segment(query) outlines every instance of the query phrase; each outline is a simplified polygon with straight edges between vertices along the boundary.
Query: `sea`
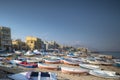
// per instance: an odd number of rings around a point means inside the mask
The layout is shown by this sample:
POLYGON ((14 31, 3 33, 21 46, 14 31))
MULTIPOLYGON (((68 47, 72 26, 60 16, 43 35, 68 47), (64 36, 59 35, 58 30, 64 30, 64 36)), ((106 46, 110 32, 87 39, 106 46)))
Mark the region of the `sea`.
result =
POLYGON ((97 53, 107 55, 111 55, 115 58, 120 58, 120 51, 100 51, 97 53))

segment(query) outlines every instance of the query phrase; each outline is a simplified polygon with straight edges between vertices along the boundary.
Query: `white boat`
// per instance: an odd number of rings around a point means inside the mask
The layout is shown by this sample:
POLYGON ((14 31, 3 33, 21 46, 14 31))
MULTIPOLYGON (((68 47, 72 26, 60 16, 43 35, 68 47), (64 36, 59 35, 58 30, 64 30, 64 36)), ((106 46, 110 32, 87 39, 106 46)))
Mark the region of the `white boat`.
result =
POLYGON ((25 76, 29 79, 27 80, 57 80, 57 74, 50 72, 30 72, 25 76))
POLYGON ((93 69, 100 69, 100 67, 95 65, 87 64, 79 64, 79 66, 83 68, 92 70, 93 69))
POLYGON ((40 63, 38 63, 38 68, 43 69, 57 70, 58 68, 58 66, 46 64, 40 63))
POLYGON ((34 56, 34 53, 32 51, 28 51, 23 55, 28 56, 34 56))
POLYGON ((118 75, 117 76, 116 72, 111 71, 99 70, 90 70, 89 74, 100 77, 109 78, 120 78, 120 74, 118 75))
POLYGON ((29 72, 22 72, 20 73, 15 74, 11 75, 8 75, 9 78, 15 80, 28 80, 28 77, 27 79, 26 74, 29 72))
POLYGON ((17 60, 10 60, 10 63, 14 64, 18 64, 22 62, 23 61, 17 60))
POLYGON ((36 49, 33 51, 33 53, 38 55, 42 53, 36 49))
POLYGON ((100 61, 94 60, 87 60, 88 63, 93 64, 99 65, 102 64, 100 61))
POLYGON ((70 59, 64 59, 61 61, 65 64, 72 65, 77 65, 75 66, 79 65, 80 62, 75 61, 70 59))
POLYGON ((57 79, 56 75, 57 76, 55 73, 49 72, 23 72, 15 74, 11 75, 8 75, 9 78, 15 80, 57 80, 57 79))
POLYGON ((64 73, 79 74, 89 73, 87 72, 89 71, 81 68, 77 68, 65 67, 61 67, 61 71, 64 73))
POLYGON ((56 64, 60 63, 60 60, 56 59, 45 59, 45 63, 52 64, 56 64))
POLYGON ((15 51, 15 53, 19 55, 23 53, 20 51, 15 51))

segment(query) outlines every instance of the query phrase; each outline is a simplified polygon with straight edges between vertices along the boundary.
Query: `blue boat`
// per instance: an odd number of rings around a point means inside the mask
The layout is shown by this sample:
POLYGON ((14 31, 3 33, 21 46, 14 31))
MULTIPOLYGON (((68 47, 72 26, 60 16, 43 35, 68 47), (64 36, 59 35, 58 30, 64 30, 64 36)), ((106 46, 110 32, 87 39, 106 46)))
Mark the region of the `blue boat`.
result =
POLYGON ((117 67, 120 67, 120 59, 114 59, 114 64, 113 65, 117 67))

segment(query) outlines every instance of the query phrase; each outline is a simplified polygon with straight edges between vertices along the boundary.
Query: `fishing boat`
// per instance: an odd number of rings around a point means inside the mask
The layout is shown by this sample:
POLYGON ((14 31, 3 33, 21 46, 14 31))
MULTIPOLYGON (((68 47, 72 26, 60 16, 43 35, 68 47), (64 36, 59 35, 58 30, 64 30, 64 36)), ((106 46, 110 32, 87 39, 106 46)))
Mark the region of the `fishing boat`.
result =
POLYGON ((101 70, 90 70, 89 74, 100 77, 109 78, 120 78, 120 74, 117 73, 113 71, 109 71, 101 70))
POLYGON ((113 62, 114 60, 114 64, 113 65, 117 67, 120 67, 120 59, 114 59, 113 62))
POLYGON ((11 53, 7 53, 5 54, 0 54, 0 57, 9 57, 13 55, 11 53))
POLYGON ((58 68, 58 66, 46 64, 40 63, 38 63, 38 68, 43 69, 57 70, 58 68))
POLYGON ((18 65, 28 68, 36 68, 37 66, 37 64, 35 63, 29 63, 25 61, 22 62, 18 65))
POLYGON ((32 51, 28 51, 23 55, 28 56, 34 56, 35 55, 32 51))
POLYGON ((17 60, 10 60, 10 63, 13 64, 19 64, 23 61, 17 60))
POLYGON ((100 65, 102 63, 100 61, 96 60, 87 60, 88 63, 93 64, 100 65))
POLYGON ((23 72, 19 73, 10 75, 8 75, 9 78, 15 80, 28 80, 28 77, 27 79, 26 74, 29 72, 23 72))
POLYGON ((57 80, 57 74, 50 72, 30 72, 25 76, 30 80, 57 80))
POLYGON ((28 58, 25 60, 29 63, 35 63, 40 62, 34 58, 30 57, 32 58, 28 58))
POLYGON ((65 64, 72 65, 76 66, 79 65, 80 62, 77 62, 73 60, 69 59, 64 59, 61 61, 65 64))
POLYGON ((45 61, 44 59, 45 63, 52 64, 56 64, 60 63, 60 60, 58 59, 45 59, 45 61))
POLYGON ((61 69, 62 73, 66 73, 75 74, 87 74, 88 72, 89 71, 81 68, 77 68, 65 67, 61 67, 61 69))
POLYGON ((42 53, 36 49, 32 51, 34 52, 33 53, 37 55, 40 55, 42 53))
POLYGON ((87 64, 79 64, 80 67, 91 70, 94 69, 100 69, 100 67, 95 65, 87 64))
POLYGON ((9 75, 7 76, 11 79, 16 80, 57 80, 57 74, 50 72, 36 72, 32 71, 30 72, 23 72, 15 74, 9 75))
POLYGON ((15 51, 15 54, 19 55, 23 53, 20 51, 15 51))

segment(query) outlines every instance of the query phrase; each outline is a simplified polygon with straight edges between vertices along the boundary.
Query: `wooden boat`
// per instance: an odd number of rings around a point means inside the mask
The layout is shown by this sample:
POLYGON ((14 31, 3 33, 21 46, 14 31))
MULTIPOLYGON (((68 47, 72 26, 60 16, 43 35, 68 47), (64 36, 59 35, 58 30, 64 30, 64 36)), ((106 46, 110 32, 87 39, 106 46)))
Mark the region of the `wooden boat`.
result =
POLYGON ((87 74, 88 72, 89 71, 81 68, 75 68, 65 67, 61 67, 61 71, 64 73, 77 74, 87 74))
POLYGON ((25 61, 22 62, 18 65, 28 68, 36 68, 37 66, 37 64, 35 63, 28 63, 25 61))
POLYGON ((22 72, 20 73, 15 74, 11 75, 8 75, 9 78, 15 80, 28 80, 28 77, 27 79, 26 74, 29 72, 22 72))
POLYGON ((87 60, 88 63, 93 64, 100 65, 102 63, 100 61, 94 60, 87 60))
POLYGON ((16 51, 14 52, 18 55, 22 54, 22 52, 20 51, 16 51))
POLYGON ((16 80, 57 80, 57 74, 50 72, 37 72, 31 71, 33 72, 23 72, 15 74, 9 75, 7 76, 11 79, 16 80))
POLYGON ((10 53, 6 53, 8 54, 0 54, 1 57, 8 57, 13 55, 10 53))
POLYGON ((39 55, 42 53, 36 49, 36 50, 33 51, 34 54, 39 55))
POLYGON ((69 59, 65 59, 61 61, 65 64, 72 65, 76 66, 79 65, 80 62, 77 62, 69 59))
POLYGON ((57 76, 56 78, 57 74, 50 72, 30 72, 25 76, 30 80, 57 80, 57 76))
POLYGON ((60 60, 56 59, 45 59, 45 63, 52 64, 56 64, 60 63, 60 60))
POLYGON ((10 63, 13 64, 19 64, 23 61, 17 60, 10 60, 10 63))
POLYGON ((116 74, 116 72, 111 71, 99 70, 90 70, 89 74, 100 77, 109 78, 120 78, 120 74, 116 74))
POLYGON ((100 67, 95 65, 87 64, 79 64, 79 66, 83 68, 92 70, 93 69, 100 69, 100 67))
POLYGON ((34 52, 28 51, 23 55, 28 56, 34 56, 36 54, 32 53, 34 52))
POLYGON ((38 68, 43 69, 57 70, 58 68, 58 66, 45 64, 41 63, 38 63, 38 68))
POLYGON ((28 58, 25 60, 29 63, 36 63, 40 61, 30 58, 31 59, 28 58))

